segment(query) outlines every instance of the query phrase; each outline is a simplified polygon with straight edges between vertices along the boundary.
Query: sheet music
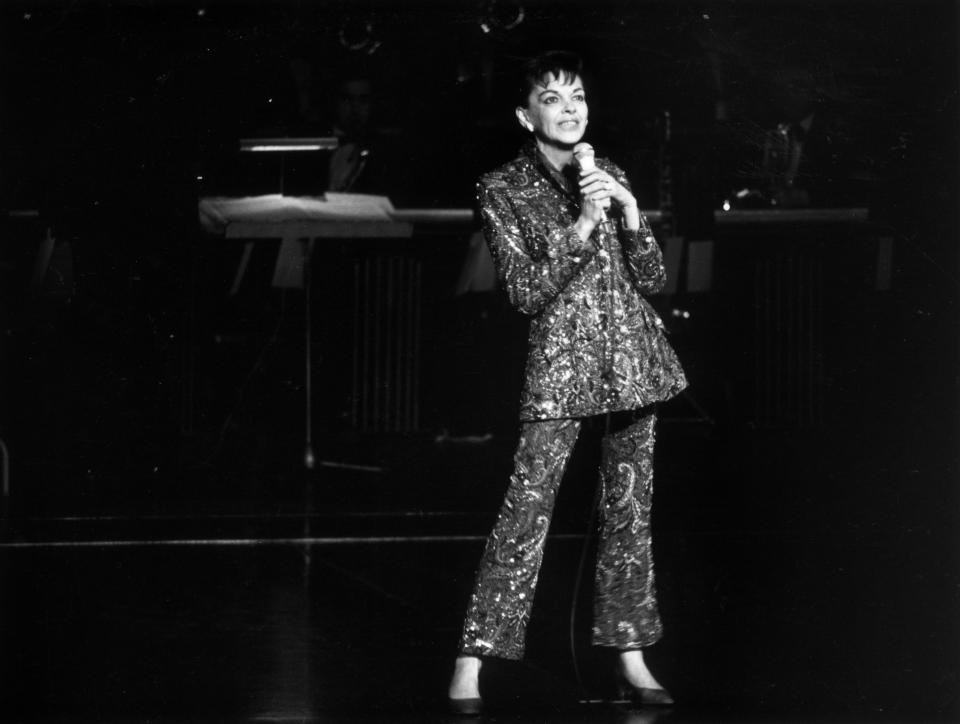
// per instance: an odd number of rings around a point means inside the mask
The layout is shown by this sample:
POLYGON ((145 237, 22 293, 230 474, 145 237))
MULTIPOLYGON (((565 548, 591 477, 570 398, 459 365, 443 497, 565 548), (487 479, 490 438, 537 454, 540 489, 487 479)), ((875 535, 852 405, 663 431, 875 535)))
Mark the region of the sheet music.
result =
POLYGON ((249 197, 209 197, 200 200, 198 210, 200 223, 208 231, 221 234, 228 224, 244 222, 273 223, 296 221, 332 220, 343 221, 392 221, 393 205, 387 197, 374 195, 330 192, 323 197, 294 197, 277 194, 249 197))

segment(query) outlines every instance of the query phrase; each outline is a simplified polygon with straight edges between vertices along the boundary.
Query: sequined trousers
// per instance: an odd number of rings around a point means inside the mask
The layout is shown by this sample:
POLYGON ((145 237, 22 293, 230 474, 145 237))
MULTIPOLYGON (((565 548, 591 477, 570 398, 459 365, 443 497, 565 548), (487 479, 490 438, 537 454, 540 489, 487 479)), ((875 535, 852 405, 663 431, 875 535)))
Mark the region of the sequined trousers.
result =
MULTIPOLYGON (((523 423, 506 498, 480 561, 462 635, 461 653, 468 655, 521 659, 524 652, 526 629, 529 620, 545 542, 559 485, 582 424, 580 419, 559 419, 523 423)), ((602 438, 600 477, 602 522, 595 575, 592 644, 629 650, 647 646, 659 639, 663 631, 656 603, 650 529, 655 431, 655 415, 650 407, 629 426, 602 438)))

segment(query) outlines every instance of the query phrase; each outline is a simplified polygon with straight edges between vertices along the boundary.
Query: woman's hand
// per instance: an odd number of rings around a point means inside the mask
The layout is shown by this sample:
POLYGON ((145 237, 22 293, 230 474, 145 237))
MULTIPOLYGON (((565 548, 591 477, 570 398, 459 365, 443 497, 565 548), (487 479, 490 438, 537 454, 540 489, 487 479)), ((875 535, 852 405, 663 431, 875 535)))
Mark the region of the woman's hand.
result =
POLYGON ((592 235, 596 227, 600 225, 606 217, 604 205, 604 200, 596 201, 591 198, 584 198, 581 205, 580 215, 574 225, 576 231, 581 240, 586 242, 592 235))
MULTIPOLYGON (((608 173, 599 169, 580 172, 581 177, 579 183, 581 193, 585 200, 589 199, 602 204, 608 199, 620 207, 636 206, 636 200, 628 190, 608 173)), ((609 201, 604 205, 609 208, 609 201)))
POLYGON ((581 178, 579 184, 583 202, 581 209, 581 219, 586 219, 596 225, 602 222, 606 210, 613 202, 622 209, 624 224, 629 229, 639 229, 639 214, 636 200, 630 191, 608 173, 599 169, 594 169, 589 171, 581 171, 581 178))
POLYGON ((606 211, 609 207, 610 203, 606 197, 597 199, 590 197, 584 197, 581 204, 580 218, 594 225, 598 225, 603 222, 606 216, 606 211))

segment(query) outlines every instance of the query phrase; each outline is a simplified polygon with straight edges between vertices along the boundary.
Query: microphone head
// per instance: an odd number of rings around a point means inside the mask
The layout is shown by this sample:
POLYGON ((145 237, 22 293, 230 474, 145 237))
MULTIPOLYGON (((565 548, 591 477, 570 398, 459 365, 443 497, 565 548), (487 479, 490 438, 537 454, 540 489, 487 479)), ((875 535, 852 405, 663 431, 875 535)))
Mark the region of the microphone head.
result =
POLYGON ((573 149, 573 156, 580 168, 585 171, 591 171, 595 169, 594 152, 594 148, 588 143, 582 142, 575 145, 573 149))

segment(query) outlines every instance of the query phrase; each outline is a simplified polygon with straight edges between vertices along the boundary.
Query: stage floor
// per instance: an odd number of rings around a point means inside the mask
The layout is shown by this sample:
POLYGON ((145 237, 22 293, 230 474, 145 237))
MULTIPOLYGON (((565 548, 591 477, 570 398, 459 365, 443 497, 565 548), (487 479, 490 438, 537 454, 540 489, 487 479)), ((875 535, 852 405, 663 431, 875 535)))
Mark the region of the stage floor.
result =
MULTIPOLYGON (((443 699, 472 575, 505 480, 496 483, 512 442, 496 441, 424 453, 412 470, 376 476, 332 470, 288 479, 273 504, 261 488, 246 510, 184 498, 167 514, 129 510, 18 517, 0 545, 0 719, 8 721, 93 722, 447 722, 443 699)), ((585 546, 592 481, 588 452, 571 465, 548 546, 524 663, 489 662, 481 679, 491 721, 518 722, 890 722, 957 721, 960 686, 956 510, 936 497, 946 487, 944 464, 915 467, 913 459, 881 445, 866 454, 819 433, 733 433, 667 424, 661 426, 654 528, 660 602, 667 635, 649 651, 653 669, 679 702, 670 712, 626 711, 611 702, 611 658, 588 646, 591 574, 576 592, 577 565, 585 546)))

